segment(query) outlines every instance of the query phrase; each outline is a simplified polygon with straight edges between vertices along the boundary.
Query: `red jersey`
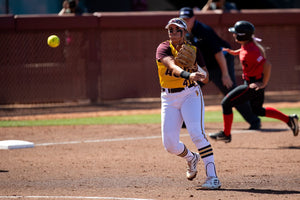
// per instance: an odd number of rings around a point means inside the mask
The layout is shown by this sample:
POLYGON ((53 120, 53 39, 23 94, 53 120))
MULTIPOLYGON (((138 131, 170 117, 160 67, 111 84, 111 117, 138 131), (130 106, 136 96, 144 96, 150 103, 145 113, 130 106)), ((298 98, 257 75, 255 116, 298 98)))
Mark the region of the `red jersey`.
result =
POLYGON ((243 79, 248 80, 249 80, 250 77, 254 77, 257 79, 258 79, 262 78, 263 70, 263 66, 266 60, 262 54, 259 49, 255 44, 254 42, 250 42, 246 44, 241 46, 241 50, 239 54, 239 57, 242 65, 243 73, 243 79))

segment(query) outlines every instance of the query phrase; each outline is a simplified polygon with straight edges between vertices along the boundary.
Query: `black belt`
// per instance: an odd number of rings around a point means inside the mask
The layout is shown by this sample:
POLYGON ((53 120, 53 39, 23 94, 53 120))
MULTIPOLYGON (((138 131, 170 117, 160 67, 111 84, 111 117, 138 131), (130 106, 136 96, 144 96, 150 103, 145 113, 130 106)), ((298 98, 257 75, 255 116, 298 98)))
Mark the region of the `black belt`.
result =
POLYGON ((243 79, 247 81, 248 83, 252 83, 260 81, 262 81, 263 77, 263 74, 259 75, 251 77, 243 76, 243 79))
POLYGON ((248 82, 246 83, 250 83, 261 82, 263 79, 263 77, 258 78, 254 77, 245 77, 245 79, 244 80, 248 82))
MULTIPOLYGON (((168 93, 175 93, 180 92, 184 90, 184 88, 162 88, 161 92, 162 91, 163 92, 168 91, 168 93)), ((187 87, 190 88, 196 85, 194 84, 192 84, 187 87)))

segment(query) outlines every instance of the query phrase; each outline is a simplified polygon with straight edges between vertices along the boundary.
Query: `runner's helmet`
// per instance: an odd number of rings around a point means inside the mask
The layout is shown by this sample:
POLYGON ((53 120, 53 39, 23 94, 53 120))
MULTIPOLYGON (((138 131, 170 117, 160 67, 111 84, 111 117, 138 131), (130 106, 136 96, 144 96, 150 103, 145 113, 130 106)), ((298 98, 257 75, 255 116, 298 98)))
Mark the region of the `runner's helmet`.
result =
POLYGON ((239 21, 235 23, 234 27, 230 27, 228 30, 229 32, 234 33, 237 35, 236 38, 238 41, 247 41, 252 39, 252 35, 254 34, 255 29, 253 24, 247 21, 239 21))

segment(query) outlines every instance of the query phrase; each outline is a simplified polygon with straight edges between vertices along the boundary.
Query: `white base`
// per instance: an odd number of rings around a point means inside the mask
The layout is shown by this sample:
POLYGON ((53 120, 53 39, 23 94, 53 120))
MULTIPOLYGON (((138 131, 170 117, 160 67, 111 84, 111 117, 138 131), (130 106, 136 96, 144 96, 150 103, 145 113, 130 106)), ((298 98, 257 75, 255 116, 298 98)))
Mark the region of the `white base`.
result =
POLYGON ((18 140, 3 140, 5 141, 0 141, 0 149, 15 149, 28 148, 32 148, 34 147, 34 143, 26 141, 18 140))

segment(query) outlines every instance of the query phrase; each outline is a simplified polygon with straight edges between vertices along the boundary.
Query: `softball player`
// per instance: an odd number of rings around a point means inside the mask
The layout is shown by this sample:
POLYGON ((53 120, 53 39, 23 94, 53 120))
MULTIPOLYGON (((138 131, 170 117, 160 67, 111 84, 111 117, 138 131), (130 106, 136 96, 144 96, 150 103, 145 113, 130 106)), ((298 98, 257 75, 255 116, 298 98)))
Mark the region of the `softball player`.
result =
MULTIPOLYGON (((224 96, 237 86, 236 82, 234 64, 234 56, 222 51, 222 47, 231 48, 229 43, 218 36, 216 32, 209 26, 197 20, 192 8, 188 7, 183 7, 185 8, 180 9, 179 16, 184 19, 187 23, 188 29, 190 33, 190 40, 192 44, 199 48, 202 53, 207 69, 209 73, 209 78, 212 83, 217 87, 224 96)), ((261 122, 259 118, 252 112, 248 101, 244 103, 236 106, 235 108, 250 125, 249 130, 258 130, 261 126, 261 122)), ((201 82, 200 87, 205 86, 201 82)))
POLYGON ((286 123, 291 129, 294 136, 297 136, 299 131, 298 120, 298 116, 295 114, 288 116, 272 107, 263 107, 265 86, 266 87, 269 81, 271 73, 271 64, 266 59, 264 49, 261 45, 257 43, 258 39, 254 37, 254 25, 247 21, 239 21, 235 23, 234 27, 229 28, 229 32, 232 32, 236 42, 241 44, 241 48, 237 50, 225 49, 224 50, 233 55, 239 55, 243 70, 243 77, 245 84, 237 87, 225 96, 222 101, 224 127, 223 131, 208 135, 213 139, 227 142, 231 142, 231 128, 233 120, 233 116, 232 107, 249 100, 252 108, 253 112, 259 116, 263 116, 277 119, 286 123))
MULTIPOLYGON (((216 173, 213 151, 211 146, 205 135, 204 126, 204 104, 201 90, 196 81, 208 82, 208 77, 202 72, 189 72, 184 70, 175 64, 175 58, 177 55, 179 47, 183 44, 187 44, 185 39, 185 35, 187 31, 187 27, 185 21, 180 18, 172 18, 165 27, 168 30, 169 40, 161 43, 158 47, 156 53, 156 60, 160 82, 162 88, 161 95, 161 121, 162 141, 165 148, 169 153, 174 154, 185 159, 188 164, 188 168, 186 174, 188 180, 192 180, 196 177, 197 171, 197 164, 201 157, 204 162, 207 178, 202 187, 206 189, 215 189, 220 188, 221 185, 216 173), (193 142, 200 153, 191 152, 180 140, 179 136, 183 120, 185 121, 188 131, 193 142)), ((196 60, 198 65, 204 67, 204 62, 200 52, 198 51, 196 60)), ((190 46, 197 48, 191 45, 190 46)))

